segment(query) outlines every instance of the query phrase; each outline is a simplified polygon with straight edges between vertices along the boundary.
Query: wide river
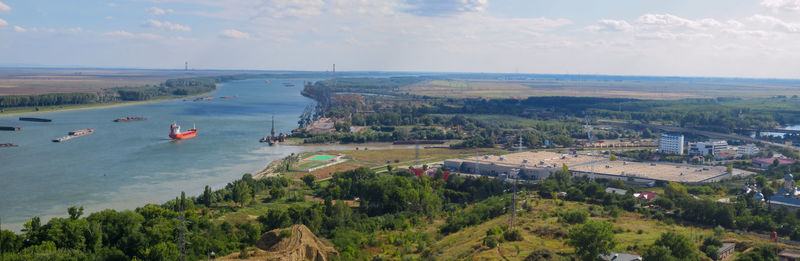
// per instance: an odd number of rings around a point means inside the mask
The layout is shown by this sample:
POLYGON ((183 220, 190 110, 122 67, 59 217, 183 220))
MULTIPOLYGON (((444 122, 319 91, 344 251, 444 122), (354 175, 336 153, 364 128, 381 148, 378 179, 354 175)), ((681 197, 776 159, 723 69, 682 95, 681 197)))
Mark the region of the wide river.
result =
POLYGON ((305 79, 271 79, 271 83, 266 83, 264 78, 226 83, 220 85, 213 101, 198 102, 172 101, 126 106, 37 114, 29 116, 54 119, 49 123, 19 121, 17 116, 0 118, 0 126, 20 126, 23 130, 15 132, 0 131, 0 143, 17 143, 20 147, 0 148, 0 215, 4 229, 20 230, 24 222, 35 216, 47 219, 57 216, 66 216, 66 209, 71 205, 85 206, 88 213, 106 208, 129 209, 149 203, 162 203, 186 191, 187 195, 199 195, 207 184, 217 189, 247 173, 255 173, 272 161, 292 153, 316 149, 312 147, 280 145, 270 147, 257 141, 269 132, 271 115, 275 117, 276 132, 289 132, 297 126, 298 117, 306 106, 314 102, 299 94, 305 79), (195 125, 199 130, 196 138, 173 143, 168 137, 169 125, 174 121, 181 125, 185 131, 195 125), (64 136, 71 130, 94 128, 94 134, 59 143, 50 142, 55 138, 64 136), (111 120, 127 116, 148 117, 146 121, 124 122, 116 123, 111 120), (287 82, 294 83, 294 87, 283 86, 287 82), (238 96, 221 100, 220 96, 238 96))

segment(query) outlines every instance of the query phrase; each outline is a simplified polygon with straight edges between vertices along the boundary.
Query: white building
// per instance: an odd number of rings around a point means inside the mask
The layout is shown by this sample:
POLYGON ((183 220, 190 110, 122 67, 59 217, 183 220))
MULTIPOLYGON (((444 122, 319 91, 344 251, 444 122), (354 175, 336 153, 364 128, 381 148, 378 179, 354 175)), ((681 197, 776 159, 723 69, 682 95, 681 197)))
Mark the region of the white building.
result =
POLYGON ((737 154, 740 156, 744 156, 757 154, 761 151, 760 150, 756 145, 751 143, 743 146, 739 146, 737 150, 737 154))
POLYGON ((659 140, 659 151, 663 153, 670 153, 679 154, 679 155, 683 153, 684 145, 684 136, 679 134, 678 135, 672 134, 662 134, 659 140))
POLYGON ((708 155, 716 155, 721 152, 725 152, 728 150, 728 146, 727 141, 722 140, 720 141, 698 142, 694 143, 689 143, 689 148, 688 153, 691 155, 697 155, 701 156, 708 155))

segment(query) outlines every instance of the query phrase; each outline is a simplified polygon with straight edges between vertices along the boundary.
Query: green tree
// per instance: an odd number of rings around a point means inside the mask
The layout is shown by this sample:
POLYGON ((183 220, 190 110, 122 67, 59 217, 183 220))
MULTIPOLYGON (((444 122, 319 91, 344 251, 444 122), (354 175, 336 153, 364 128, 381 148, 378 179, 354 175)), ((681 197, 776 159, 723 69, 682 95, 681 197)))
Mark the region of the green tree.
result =
POLYGON ((316 178, 315 177, 315 176, 311 174, 304 175, 306 176, 301 177, 301 179, 309 188, 313 188, 314 182, 316 178))
POLYGON ((609 159, 610 161, 614 161, 618 160, 618 157, 616 155, 612 154, 610 154, 609 159))
POLYGON ((573 227, 569 232, 566 244, 572 246, 576 249, 575 252, 581 260, 589 261, 592 260, 596 260, 599 254, 608 254, 610 250, 614 248, 617 243, 614 239, 613 226, 611 223, 603 221, 598 221, 590 220, 587 223, 573 227))
POLYGON ((84 207, 82 206, 79 208, 76 207, 76 206, 72 206, 68 208, 68 213, 70 217, 70 219, 75 220, 76 220, 82 216, 84 211, 84 207))
POLYGON ((668 247, 655 245, 652 245, 646 249, 642 256, 643 260, 652 261, 679 261, 679 259, 673 257, 671 251, 668 247))
POLYGON ((664 187, 664 192, 668 197, 672 198, 676 198, 681 197, 687 195, 687 189, 682 185, 676 182, 670 182, 664 187))
POLYGON ((698 255, 697 250, 689 238, 675 232, 665 232, 650 246, 643 257, 646 260, 698 260, 698 255))
POLYGON ((213 199, 212 192, 209 186, 207 184, 204 189, 204 191, 201 197, 203 204, 204 204, 208 207, 210 207, 213 202, 212 203, 213 199))
POLYGON ((270 192, 269 192, 271 201, 272 200, 277 200, 285 196, 286 192, 281 188, 276 186, 274 186, 270 188, 270 192))
POLYGON ((238 203, 243 207, 245 204, 250 198, 251 194, 251 190, 247 183, 243 181, 239 181, 234 184, 233 191, 233 202, 238 203))

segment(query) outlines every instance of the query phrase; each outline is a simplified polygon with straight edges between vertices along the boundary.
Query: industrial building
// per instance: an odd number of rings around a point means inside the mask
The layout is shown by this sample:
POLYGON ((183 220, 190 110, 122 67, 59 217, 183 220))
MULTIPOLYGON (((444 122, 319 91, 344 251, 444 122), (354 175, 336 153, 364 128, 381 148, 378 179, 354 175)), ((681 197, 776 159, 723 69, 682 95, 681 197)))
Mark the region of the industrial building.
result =
POLYGON ((689 147, 688 154, 693 155, 700 156, 711 155, 715 156, 722 152, 727 152, 728 148, 728 143, 722 139, 717 141, 689 143, 689 147))
POLYGON ((499 156, 482 156, 463 159, 452 159, 444 161, 444 165, 450 170, 465 173, 492 176, 507 177, 509 174, 514 175, 514 169, 519 169, 519 178, 531 180, 539 180, 547 178, 549 175, 562 168, 565 163, 568 166, 576 166, 605 160, 605 158, 585 155, 557 153, 555 152, 539 151, 537 152, 523 152, 510 154, 499 156))
POLYGON ((519 178, 529 180, 542 180, 566 165, 572 174, 578 176, 584 176, 591 179, 616 179, 631 183, 646 185, 651 185, 658 181, 670 181, 686 183, 698 183, 718 181, 732 177, 753 175, 752 172, 735 169, 730 174, 725 166, 713 166, 661 163, 650 163, 618 161, 611 161, 606 157, 570 153, 566 154, 553 152, 538 151, 536 152, 523 152, 497 156, 482 156, 463 159, 452 159, 444 161, 444 165, 450 170, 465 173, 501 177, 499 178, 514 176, 515 170, 519 170, 519 178))
POLYGON ((663 153, 683 154, 684 146, 684 136, 681 134, 662 134, 659 139, 659 151, 663 153))
POLYGON ((576 175, 586 176, 592 179, 615 179, 642 183, 660 181, 669 181, 685 183, 695 183, 714 182, 729 178, 732 176, 748 176, 755 173, 748 171, 733 169, 733 173, 728 173, 727 168, 723 166, 713 166, 664 163, 662 162, 652 163, 617 161, 606 161, 599 164, 595 164, 593 171, 591 165, 585 165, 570 167, 570 171, 576 175))

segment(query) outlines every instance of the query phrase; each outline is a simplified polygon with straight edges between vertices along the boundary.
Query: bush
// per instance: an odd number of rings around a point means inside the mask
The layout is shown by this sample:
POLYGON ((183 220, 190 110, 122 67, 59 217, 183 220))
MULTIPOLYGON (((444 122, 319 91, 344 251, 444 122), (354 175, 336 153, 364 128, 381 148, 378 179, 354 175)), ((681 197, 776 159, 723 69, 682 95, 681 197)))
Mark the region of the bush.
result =
POLYGON ((493 237, 488 237, 484 239, 484 245, 490 248, 495 248, 497 245, 497 240, 493 237))
POLYGON ((522 241, 523 239, 523 237, 520 231, 516 229, 512 229, 514 230, 508 230, 504 233, 503 234, 503 238, 507 241, 522 241))
POLYGON ((576 211, 571 211, 563 214, 561 218, 561 222, 565 222, 571 224, 580 224, 584 223, 588 220, 588 216, 589 216, 587 212, 582 210, 574 210, 576 211))
POLYGON ((291 229, 284 229, 286 230, 282 230, 279 235, 281 239, 282 238, 288 238, 292 236, 292 232, 291 229))

